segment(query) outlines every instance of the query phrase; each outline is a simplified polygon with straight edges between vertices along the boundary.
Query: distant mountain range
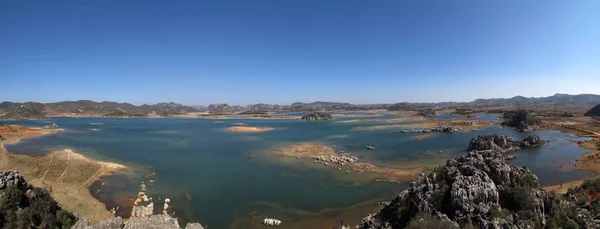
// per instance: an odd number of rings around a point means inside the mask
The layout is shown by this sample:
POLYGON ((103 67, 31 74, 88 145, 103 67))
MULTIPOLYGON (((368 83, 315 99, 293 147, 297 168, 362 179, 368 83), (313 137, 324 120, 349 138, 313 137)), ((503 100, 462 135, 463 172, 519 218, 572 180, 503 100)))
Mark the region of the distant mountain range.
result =
POLYGON ((600 103, 600 95, 590 94, 569 95, 565 94, 556 94, 548 97, 529 98, 521 96, 517 96, 510 98, 478 99, 471 102, 412 103, 380 104, 365 104, 361 105, 337 102, 324 102, 320 101, 309 103, 298 102, 288 105, 265 104, 261 103, 244 106, 231 106, 227 104, 212 104, 208 107, 202 106, 188 106, 176 103, 160 103, 152 105, 145 104, 138 106, 127 103, 105 102, 96 102, 88 100, 68 101, 53 103, 38 103, 32 102, 22 103, 4 102, 0 103, 0 120, 17 119, 47 119, 47 116, 77 116, 133 117, 170 116, 185 114, 192 112, 207 112, 211 114, 260 113, 281 113, 325 110, 330 111, 340 110, 349 111, 355 111, 375 109, 388 109, 392 110, 411 109, 429 107, 456 107, 461 106, 482 107, 505 106, 521 106, 552 105, 559 106, 570 105, 591 107, 600 103))

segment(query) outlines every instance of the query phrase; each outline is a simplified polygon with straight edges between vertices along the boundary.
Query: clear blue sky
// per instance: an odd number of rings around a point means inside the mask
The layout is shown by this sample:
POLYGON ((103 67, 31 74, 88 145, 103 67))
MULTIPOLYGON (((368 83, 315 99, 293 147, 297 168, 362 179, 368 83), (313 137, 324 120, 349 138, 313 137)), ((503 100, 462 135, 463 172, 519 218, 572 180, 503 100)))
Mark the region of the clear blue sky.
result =
POLYGON ((525 96, 547 96, 556 93, 600 93, 600 1, 416 1, 286 0, 256 1, 245 0, 197 1, 119 1, 99 0, 15 1, 1 0, 0 5, 0 100, 49 102, 83 99, 126 102, 137 104, 171 101, 187 104, 206 104, 217 102, 244 104, 261 102, 287 104, 297 101, 340 101, 353 103, 455 101, 468 101, 478 98, 525 96))

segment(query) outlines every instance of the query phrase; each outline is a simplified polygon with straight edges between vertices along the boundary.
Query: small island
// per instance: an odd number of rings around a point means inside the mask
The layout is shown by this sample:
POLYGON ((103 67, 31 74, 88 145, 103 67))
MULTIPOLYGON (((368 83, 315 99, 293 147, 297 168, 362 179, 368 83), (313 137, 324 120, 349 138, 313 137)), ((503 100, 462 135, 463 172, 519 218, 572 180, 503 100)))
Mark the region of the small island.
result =
POLYGON ((333 120, 334 118, 333 116, 326 112, 310 112, 302 117, 301 120, 310 120, 308 121, 315 120, 333 120))
POLYGON ((275 128, 267 127, 259 127, 241 126, 236 126, 232 127, 226 128, 227 131, 234 132, 247 132, 251 133, 256 132, 264 132, 273 130, 275 128))

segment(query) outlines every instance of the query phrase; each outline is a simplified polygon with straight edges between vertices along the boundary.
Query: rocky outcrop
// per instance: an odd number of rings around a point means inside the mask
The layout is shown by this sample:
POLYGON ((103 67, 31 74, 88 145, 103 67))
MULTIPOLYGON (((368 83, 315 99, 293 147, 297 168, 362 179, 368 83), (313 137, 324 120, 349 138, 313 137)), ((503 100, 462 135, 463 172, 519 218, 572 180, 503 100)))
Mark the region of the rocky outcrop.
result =
MULTIPOLYGON (((457 227, 473 226, 477 228, 532 228, 536 225, 546 225, 548 214, 563 214, 562 201, 555 196, 539 187, 538 178, 527 168, 511 165, 501 151, 497 150, 470 151, 467 155, 448 160, 445 166, 436 168, 432 173, 419 177, 379 212, 362 219, 359 228, 366 229, 378 229, 405 228, 411 220, 424 215, 431 216, 440 221, 445 221, 457 227)), ((592 218, 584 209, 578 209, 578 216, 573 219, 581 228, 592 228, 593 223, 592 218)))
POLYGON ((18 171, 14 170, 15 171, 0 171, 0 190, 4 190, 9 187, 12 186, 16 186, 20 189, 25 191, 29 187, 27 182, 24 178, 18 171))
MULTIPOLYGON (((159 215, 153 215, 149 217, 139 218, 130 220, 125 224, 121 217, 117 217, 113 219, 107 220, 102 221, 95 224, 91 224, 87 218, 80 218, 76 223, 71 229, 180 229, 177 219, 169 216, 159 215)), ((203 226, 197 223, 188 223, 184 229, 204 229, 203 226)))
POLYGON ((335 118, 326 112, 310 112, 302 117, 301 119, 304 120, 332 120, 335 118))
POLYGON ((533 116, 529 111, 523 110, 519 110, 515 111, 509 111, 504 113, 502 117, 506 120, 501 123, 501 125, 513 128, 523 132, 535 129, 538 125, 542 124, 541 120, 533 116))
POLYGON ((438 115, 436 111, 433 109, 424 109, 426 110, 422 110, 417 113, 418 116, 428 117, 431 116, 436 116, 438 115))
POLYGON ((536 147, 541 145, 545 143, 539 136, 535 135, 529 135, 525 137, 523 141, 514 140, 511 136, 499 135, 498 133, 493 135, 487 135, 479 136, 476 138, 472 138, 469 143, 468 151, 477 150, 496 150, 504 152, 508 151, 517 150, 523 148, 527 148, 536 147))
POLYGON ((600 117, 600 104, 599 104, 595 106, 589 110, 584 114, 584 116, 595 117, 600 117))

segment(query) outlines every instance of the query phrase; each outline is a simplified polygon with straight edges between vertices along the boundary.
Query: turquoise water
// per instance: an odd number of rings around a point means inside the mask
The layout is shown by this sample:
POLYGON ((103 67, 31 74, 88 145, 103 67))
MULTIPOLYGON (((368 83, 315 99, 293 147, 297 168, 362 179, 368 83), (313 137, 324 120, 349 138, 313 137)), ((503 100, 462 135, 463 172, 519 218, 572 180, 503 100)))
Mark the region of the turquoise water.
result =
MULTIPOLYGON (((247 119, 225 120, 164 118, 153 119, 55 118, 51 120, 67 130, 59 134, 24 140, 18 144, 6 146, 10 151, 35 155, 42 155, 52 150, 70 148, 94 158, 121 163, 141 172, 136 175, 107 177, 92 186, 91 192, 110 207, 118 205, 124 206, 119 213, 123 215, 130 214, 124 205, 132 203, 126 197, 136 196, 138 184, 144 180, 143 172, 156 171, 155 183, 149 188, 148 194, 156 198, 171 198, 176 214, 183 221, 190 220, 207 224, 212 228, 227 228, 236 220, 246 217, 252 212, 293 223, 295 217, 281 214, 282 209, 309 212, 318 212, 324 209, 346 208, 355 204, 375 200, 388 200, 406 186, 402 184, 379 182, 351 182, 338 172, 289 165, 255 156, 293 142, 312 142, 333 145, 340 150, 359 156, 361 160, 392 167, 408 168, 423 164, 441 164, 446 159, 465 153, 469 139, 478 135, 497 133, 510 135, 520 139, 527 134, 494 126, 473 132, 451 133, 434 133, 431 138, 423 140, 412 140, 413 133, 400 133, 398 129, 377 131, 352 131, 355 126, 383 125, 379 123, 340 123, 335 121, 311 122, 296 120, 253 120, 247 119), (274 127, 273 131, 261 133, 234 133, 223 130, 239 122, 258 127, 274 127), (375 151, 365 150, 366 144, 376 147, 375 151), (424 155, 426 151, 436 152, 429 156, 424 155), (89 123, 103 123, 93 126, 89 123)), ((543 184, 551 184, 572 179, 593 176, 591 172, 574 171, 569 163, 585 151, 567 139, 581 139, 574 135, 555 131, 540 131, 535 133, 551 142, 539 148, 515 152, 515 164, 527 166, 537 174, 543 184)), ((44 126, 47 122, 35 121, 14 122, 29 126, 44 126)), ((336 117, 337 120, 358 119, 355 117, 336 117)), ((368 119, 397 117, 392 114, 368 119)), ((482 115, 481 119, 493 119, 488 115, 482 115)), ((159 200, 157 206, 163 205, 159 200)))

